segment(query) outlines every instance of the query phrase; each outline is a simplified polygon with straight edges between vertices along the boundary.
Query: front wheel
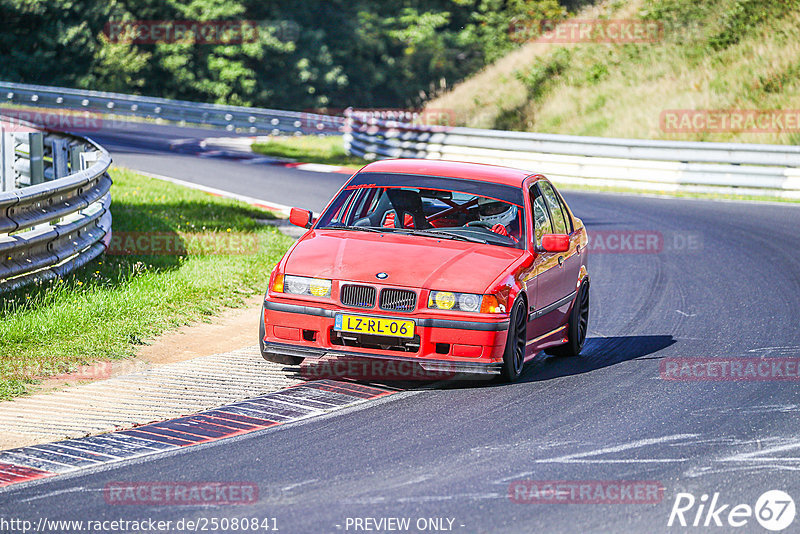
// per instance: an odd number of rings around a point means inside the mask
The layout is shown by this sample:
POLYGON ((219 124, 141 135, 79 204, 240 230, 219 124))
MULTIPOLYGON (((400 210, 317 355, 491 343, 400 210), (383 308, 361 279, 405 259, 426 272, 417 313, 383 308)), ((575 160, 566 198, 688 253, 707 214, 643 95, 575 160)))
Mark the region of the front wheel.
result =
POLYGON ((527 312, 524 300, 521 298, 515 302, 511 312, 506 346, 503 358, 502 377, 507 381, 512 382, 518 378, 521 373, 525 355, 527 340, 527 312))
POLYGON ((588 329, 589 307, 589 286, 588 282, 584 282, 580 288, 574 305, 570 315, 567 330, 568 343, 545 349, 545 353, 557 356, 571 357, 579 355, 584 345, 588 329))

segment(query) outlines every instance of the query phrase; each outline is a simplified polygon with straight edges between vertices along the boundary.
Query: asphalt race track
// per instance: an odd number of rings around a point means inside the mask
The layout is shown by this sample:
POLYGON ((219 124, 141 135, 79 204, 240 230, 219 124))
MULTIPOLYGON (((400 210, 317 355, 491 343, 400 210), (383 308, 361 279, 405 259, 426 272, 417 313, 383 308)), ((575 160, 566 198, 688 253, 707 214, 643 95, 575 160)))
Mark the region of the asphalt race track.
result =
MULTIPOLYGON (((780 358, 800 355, 800 235, 800 207, 569 192, 564 195, 573 210, 597 235, 618 237, 637 232, 656 236, 658 247, 626 253, 595 253, 590 257, 591 291, 590 335, 583 353, 577 360, 539 356, 524 368, 522 379, 513 385, 478 382, 406 391, 325 416, 97 470, 79 472, 0 491, 0 510, 19 518, 83 520, 123 519, 275 518, 280 532, 356 532, 354 518, 412 518, 440 518, 456 532, 644 532, 687 531, 667 524, 677 493, 719 495, 719 504, 754 506, 760 494, 776 488, 800 497, 800 396, 796 380, 690 381, 660 379, 660 370, 666 358, 780 358), (107 484, 122 481, 247 481, 259 485, 259 502, 240 506, 108 506, 102 493, 107 484), (653 481, 665 488, 659 501, 645 504, 579 504, 514 502, 508 488, 518 481, 653 481)), ((347 177, 171 153, 100 133, 93 138, 108 145, 117 164, 200 183, 259 198, 318 210, 347 177)), ((711 527, 711 531, 763 531, 752 516, 743 528, 711 527)), ((697 505, 685 517, 694 521, 697 505)))
POLYGON ((284 205, 293 205, 302 202, 304 208, 318 212, 322 210, 348 176, 342 174, 301 171, 276 165, 250 164, 225 158, 201 157, 190 152, 191 148, 179 151, 169 150, 171 144, 209 137, 234 135, 219 131, 197 128, 181 128, 163 125, 156 126, 137 123, 121 123, 117 121, 114 129, 102 129, 97 132, 90 132, 89 136, 110 151, 116 165, 183 180, 284 205))

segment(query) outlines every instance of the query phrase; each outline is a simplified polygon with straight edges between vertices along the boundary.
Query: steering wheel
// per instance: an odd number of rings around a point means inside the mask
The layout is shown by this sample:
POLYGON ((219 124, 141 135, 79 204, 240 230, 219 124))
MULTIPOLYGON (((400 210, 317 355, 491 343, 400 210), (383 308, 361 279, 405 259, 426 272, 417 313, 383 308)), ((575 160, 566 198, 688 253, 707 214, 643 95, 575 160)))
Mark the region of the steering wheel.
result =
POLYGON ((486 228, 491 230, 491 229, 494 225, 485 221, 479 220, 474 220, 476 221, 471 221, 466 224, 465 226, 470 227, 481 227, 486 228))

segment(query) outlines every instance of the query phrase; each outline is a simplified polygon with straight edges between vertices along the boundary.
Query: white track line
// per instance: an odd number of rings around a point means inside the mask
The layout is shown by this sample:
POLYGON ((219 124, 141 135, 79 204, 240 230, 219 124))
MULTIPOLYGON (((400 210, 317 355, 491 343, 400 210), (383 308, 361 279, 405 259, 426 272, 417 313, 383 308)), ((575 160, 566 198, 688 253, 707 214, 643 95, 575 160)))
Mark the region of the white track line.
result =
POLYGON ((244 195, 237 194, 219 189, 198 184, 162 175, 147 172, 139 170, 131 169, 135 172, 151 178, 165 181, 197 190, 203 191, 213 195, 235 199, 255 206, 260 207, 288 216, 292 207, 281 204, 244 195))

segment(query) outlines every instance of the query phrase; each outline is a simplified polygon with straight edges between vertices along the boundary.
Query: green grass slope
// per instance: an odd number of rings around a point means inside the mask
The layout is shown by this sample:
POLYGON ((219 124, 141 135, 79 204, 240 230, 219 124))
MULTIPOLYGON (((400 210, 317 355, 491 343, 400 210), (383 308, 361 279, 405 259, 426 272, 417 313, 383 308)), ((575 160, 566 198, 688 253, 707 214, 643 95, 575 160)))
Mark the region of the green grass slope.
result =
POLYGON ((630 2, 602 2, 576 15, 580 19, 636 19, 660 22, 664 36, 653 43, 617 44, 581 42, 564 44, 531 41, 427 105, 431 109, 453 110, 461 126, 594 136, 709 141, 797 144, 800 139, 800 124, 787 121, 777 123, 777 131, 756 132, 724 128, 730 131, 692 131, 672 132, 662 126, 662 114, 669 110, 782 110, 786 112, 800 110, 800 2, 796 0, 716 0, 708 3, 695 0, 637 0, 630 2))

